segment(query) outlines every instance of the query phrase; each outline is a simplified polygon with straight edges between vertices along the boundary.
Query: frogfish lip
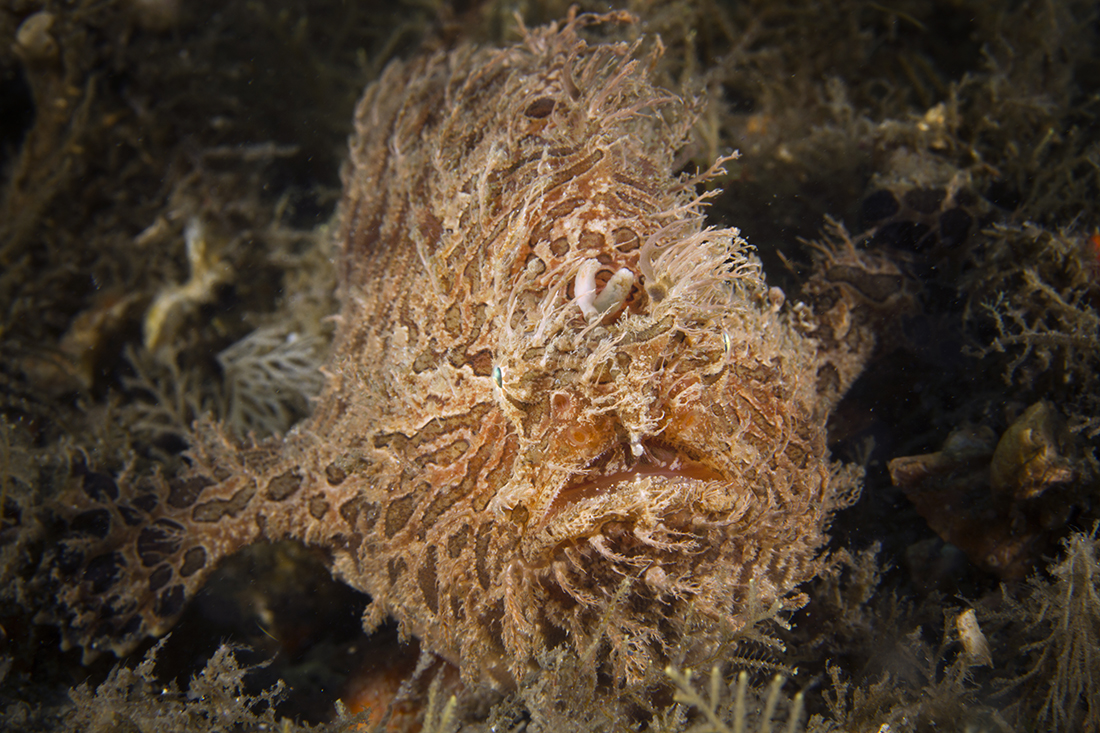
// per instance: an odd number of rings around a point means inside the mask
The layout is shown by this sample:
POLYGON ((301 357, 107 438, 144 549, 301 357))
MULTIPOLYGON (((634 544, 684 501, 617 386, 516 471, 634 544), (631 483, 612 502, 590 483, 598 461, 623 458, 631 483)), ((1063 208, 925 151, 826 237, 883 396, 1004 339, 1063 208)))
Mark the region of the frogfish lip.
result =
POLYGON ((687 457, 680 451, 666 445, 647 444, 643 457, 631 466, 613 467, 604 466, 602 472, 597 468, 605 456, 594 459, 586 469, 557 493, 542 519, 544 524, 581 503, 613 504, 615 493, 626 492, 643 484, 654 486, 724 482, 724 476, 706 464, 687 457))
POLYGON ((667 479, 690 479, 698 481, 722 481, 722 476, 708 467, 698 465, 674 469, 659 465, 642 464, 630 470, 620 471, 570 484, 557 494, 548 511, 548 516, 552 517, 571 505, 583 500, 607 494, 623 484, 631 483, 642 477, 661 477, 667 479))

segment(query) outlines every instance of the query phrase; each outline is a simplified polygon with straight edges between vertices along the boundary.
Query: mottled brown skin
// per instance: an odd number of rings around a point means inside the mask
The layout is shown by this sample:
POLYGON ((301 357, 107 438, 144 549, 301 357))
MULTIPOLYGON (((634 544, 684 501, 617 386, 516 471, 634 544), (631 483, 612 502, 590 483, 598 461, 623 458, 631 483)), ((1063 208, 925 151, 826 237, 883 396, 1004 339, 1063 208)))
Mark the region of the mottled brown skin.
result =
POLYGON ((458 665, 466 682, 508 687, 546 673, 548 649, 564 650, 619 692, 651 684, 669 659, 689 663, 707 656, 750 618, 750 605, 798 604, 797 585, 816 574, 828 516, 857 492, 857 473, 830 462, 825 440, 825 418, 866 360, 872 341, 848 319, 850 288, 835 286, 824 311, 785 308, 736 230, 705 230, 695 181, 673 175, 673 156, 684 147, 693 118, 692 104, 651 86, 647 59, 625 44, 587 45, 576 32, 595 18, 530 31, 522 44, 502 50, 466 49, 389 67, 358 104, 341 214, 341 311, 325 389, 311 418, 283 438, 242 449, 211 426, 201 431, 188 475, 169 479, 87 475, 63 511, 72 531, 50 568, 58 602, 41 616, 64 626, 66 643, 124 652, 145 635, 165 633, 220 558, 251 542, 291 538, 327 550, 335 576, 372 596, 363 621, 370 629, 391 614, 426 647, 458 665))

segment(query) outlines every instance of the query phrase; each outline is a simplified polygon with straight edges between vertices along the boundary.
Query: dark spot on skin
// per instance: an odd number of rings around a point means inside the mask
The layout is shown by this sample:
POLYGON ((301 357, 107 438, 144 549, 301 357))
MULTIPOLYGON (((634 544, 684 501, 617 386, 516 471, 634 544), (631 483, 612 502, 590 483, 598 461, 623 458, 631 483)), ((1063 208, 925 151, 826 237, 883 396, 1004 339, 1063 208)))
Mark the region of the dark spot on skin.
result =
POLYGON ((605 385, 612 383, 617 375, 610 360, 606 360, 596 367, 594 374, 594 380, 596 384, 605 385))
POLYGON ((18 503, 9 497, 4 500, 3 504, 2 525, 0 525, 0 529, 6 529, 20 526, 22 513, 18 503))
POLYGON ((726 102, 729 112, 736 114, 749 114, 754 112, 757 106, 757 101, 751 90, 726 84, 721 84, 722 94, 726 102))
POLYGON ((373 442, 375 448, 386 449, 396 452, 401 453, 405 451, 409 441, 408 437, 400 433, 388 433, 384 434, 379 434, 374 437, 373 442))
POLYGON ((163 618, 170 618, 175 616, 182 610, 185 598, 184 590, 183 586, 177 584, 162 592, 159 596, 154 606, 154 613, 163 618))
POLYGON ((146 513, 151 513, 159 503, 157 497, 153 494, 143 494, 132 500, 131 504, 138 509, 146 513))
POLYGON ((605 245, 605 241, 604 236, 599 232, 586 231, 582 232, 579 238, 579 249, 584 250, 602 250, 605 245))
POLYGON ((184 555, 184 561, 179 572, 182 577, 189 577, 200 570, 206 565, 207 553, 203 547, 199 546, 189 549, 184 555))
POLYGON ((926 236, 931 229, 925 224, 920 222, 904 221, 895 221, 882 227, 871 240, 871 244, 877 246, 883 245, 920 252, 928 243, 926 236))
POLYGON ((424 456, 420 460, 425 464, 433 464, 443 466, 448 466, 457 463, 469 450, 469 442, 464 439, 459 439, 445 446, 434 452, 424 456))
POLYGON ((483 589, 488 590, 490 586, 490 574, 488 568, 487 555, 489 543, 491 538, 489 532, 483 532, 478 536, 475 549, 475 569, 479 583, 483 589))
POLYGON ((631 229, 624 227, 616 229, 613 233, 613 239, 616 249, 622 252, 629 252, 638 248, 641 244, 639 235, 631 229))
POLYGON ((973 191, 966 189, 961 189, 956 192, 953 197, 955 204, 962 207, 969 207, 974 205, 978 200, 978 196, 973 191))
POLYGON ((99 539, 106 537, 111 528, 111 517, 109 511, 105 509, 96 509, 83 512, 75 516, 70 525, 71 531, 75 533, 89 535, 99 539))
POLYGON ((92 592, 98 594, 106 592, 117 581, 119 570, 125 566, 125 561, 120 553, 114 552, 96 557, 91 560, 84 572, 84 582, 90 582, 92 592))
POLYGON ((876 302, 884 302, 892 295, 901 290, 903 283, 902 275, 883 273, 879 274, 869 273, 862 269, 841 265, 832 265, 825 271, 828 279, 834 282, 842 282, 850 285, 863 295, 876 302))
POLYGON ((546 263, 540 258, 532 253, 526 259, 524 271, 532 275, 539 275, 546 271, 546 263))
POLYGON ((346 479, 347 475, 344 469, 334 463, 327 466, 325 470, 326 479, 330 486, 338 486, 346 479))
POLYGON ((62 544, 57 557, 56 565, 60 573, 64 575, 71 575, 77 571, 84 563, 84 554, 78 550, 62 544))
POLYGON ((362 519, 361 524, 363 531, 368 532, 372 530, 381 514, 380 504, 372 502, 365 504, 362 514, 362 519))
POLYGON ((111 476, 103 473, 95 472, 90 472, 84 475, 82 484, 85 494, 94 501, 102 502, 106 499, 115 500, 119 497, 119 491, 116 483, 111 476))
POLYGON ((415 373, 421 373, 434 367, 438 364, 440 360, 438 356, 430 351, 425 351, 418 355, 413 364, 413 369, 415 373))
POLYGON ((454 303, 444 313, 443 325, 446 332, 453 338, 457 337, 461 334, 463 325, 462 310, 458 304, 454 303))
POLYGON ((493 366, 493 356, 491 351, 487 349, 483 349, 470 356, 467 357, 466 363, 470 365, 475 375, 485 377, 490 376, 493 366))
POLYGON ((181 544, 184 528, 172 520, 160 519, 154 524, 144 528, 138 536, 137 545, 137 552, 144 566, 151 567, 158 564, 178 550, 181 544))
POLYGON ((156 568, 150 576, 148 582, 150 592, 156 592, 166 585, 171 579, 173 575, 172 569, 166 564, 156 568))
POLYGON ((598 148, 566 168, 550 174, 542 179, 547 183, 544 192, 550 192, 555 188, 582 176, 594 167, 605 155, 604 151, 598 148))
POLYGON ((439 604, 438 600, 437 577, 436 569, 437 551, 435 545, 428 545, 426 555, 417 575, 419 586, 427 605, 433 613, 438 613, 439 604))
POLYGON ((273 501, 278 502, 284 501, 295 493, 301 487, 302 477, 299 473, 292 471, 287 471, 271 480, 268 484, 267 491, 267 498, 273 501))
POLYGON ((386 511, 385 524, 385 535, 387 539, 391 539, 399 531, 405 526, 412 514, 416 504, 416 500, 415 496, 409 495, 395 500, 391 502, 386 511))
POLYGON ((322 496, 318 495, 310 498, 308 509, 311 516, 316 520, 321 520, 328 511, 330 507, 329 503, 322 496))
POLYGON ((469 525, 463 525, 460 529, 449 537, 447 543, 447 549, 448 555, 452 558, 458 558, 468 541, 470 533, 470 529, 469 525))
POLYGON ((556 103, 553 98, 545 97, 541 97, 530 103, 524 112, 524 115, 533 119, 542 119, 548 117, 552 112, 556 103))
POLYGON ((235 516, 246 507, 256 491, 255 485, 251 481, 249 485, 239 490, 229 499, 218 499, 196 506, 192 513, 192 518, 197 522, 208 523, 217 521, 226 516, 235 516))
POLYGON ((141 631, 143 622, 140 616, 136 615, 132 617, 123 625, 118 630, 117 635, 122 638, 134 636, 136 635, 141 631))
POLYGON ((118 510, 124 522, 127 526, 136 526, 141 524, 143 520, 143 515, 131 507, 123 505, 118 506, 118 510))
POLYGON ((339 507, 339 514, 347 523, 350 528, 354 529, 364 503, 361 498, 353 498, 339 507))
POLYGON ((525 527, 530 518, 529 511, 526 506, 520 504, 510 512, 510 520, 520 527, 525 527))
POLYGON ((397 583, 397 582, 408 566, 403 558, 396 558, 388 561, 387 567, 387 571, 391 586, 397 583))
POLYGON ((826 395, 838 393, 840 385, 840 376, 835 366, 827 363, 820 367, 817 373, 817 393, 826 395))
POLYGON ((195 503, 204 489, 214 484, 211 479, 199 476, 188 479, 173 479, 169 481, 169 495, 167 501, 172 508, 187 508, 195 503))
MULTIPOLYGON (((557 204, 546 212, 546 218, 551 221, 559 220, 567 216, 573 211, 581 206, 585 203, 585 199, 580 197, 571 197, 557 204)), ((550 244, 551 252, 556 256, 563 256, 569 249, 568 241, 566 237, 559 237, 550 244)))
POLYGON ((1023 202, 1024 198, 1023 193, 1012 183, 1005 177, 996 180, 990 185, 985 194, 985 198, 993 204, 1000 208, 1010 211, 1015 209, 1023 202))

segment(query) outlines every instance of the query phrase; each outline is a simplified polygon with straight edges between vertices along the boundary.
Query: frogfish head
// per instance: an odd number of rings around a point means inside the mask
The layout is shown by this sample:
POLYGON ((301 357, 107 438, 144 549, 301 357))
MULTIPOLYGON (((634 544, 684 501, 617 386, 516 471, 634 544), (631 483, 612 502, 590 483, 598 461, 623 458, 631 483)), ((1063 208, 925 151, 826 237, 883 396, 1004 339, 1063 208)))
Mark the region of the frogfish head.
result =
POLYGON ((794 587, 810 574, 829 508, 830 467, 815 399, 815 349, 779 315, 783 293, 766 287, 757 258, 736 230, 705 229, 697 210, 690 206, 682 216, 653 223, 598 220, 557 223, 563 241, 559 257, 529 255, 525 265, 505 269, 514 276, 498 321, 493 379, 496 399, 520 438, 510 481, 494 496, 489 509, 516 526, 520 537, 507 580, 526 596, 542 599, 525 619, 526 633, 504 641, 520 659, 527 634, 561 634, 581 640, 606 632, 616 679, 639 683, 675 653, 702 659, 752 619, 753 609, 792 601, 794 587))

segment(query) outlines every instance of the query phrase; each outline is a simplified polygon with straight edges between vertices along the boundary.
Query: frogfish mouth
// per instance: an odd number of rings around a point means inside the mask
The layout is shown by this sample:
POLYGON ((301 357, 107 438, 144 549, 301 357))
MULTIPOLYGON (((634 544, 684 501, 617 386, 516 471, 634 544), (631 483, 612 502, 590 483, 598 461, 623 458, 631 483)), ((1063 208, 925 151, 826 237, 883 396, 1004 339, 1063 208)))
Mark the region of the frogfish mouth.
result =
POLYGON ((849 286, 817 282, 818 301, 793 305, 766 283, 758 260, 738 231, 705 226, 706 188, 725 160, 695 177, 673 169, 690 140, 698 102, 657 88, 652 78, 660 43, 591 43, 582 38, 585 26, 631 20, 617 12, 524 31, 522 42, 504 49, 461 48, 389 66, 358 103, 338 218, 340 310, 323 392, 310 417, 281 437, 239 446, 215 426, 199 429, 183 475, 114 477, 86 472, 63 503, 69 532, 43 572, 56 600, 41 616, 60 625, 67 645, 124 652, 145 636, 165 633, 220 558, 252 542, 292 539, 326 550, 334 575, 372 597, 363 619, 368 630, 391 616, 427 649, 458 665, 465 683, 509 688, 567 673, 601 694, 634 694, 660 681, 665 665, 711 658, 753 618, 752 609, 801 604, 799 585, 819 572, 829 516, 858 493, 858 472, 830 460, 824 422, 862 367, 873 343, 854 318, 859 294, 849 286))

